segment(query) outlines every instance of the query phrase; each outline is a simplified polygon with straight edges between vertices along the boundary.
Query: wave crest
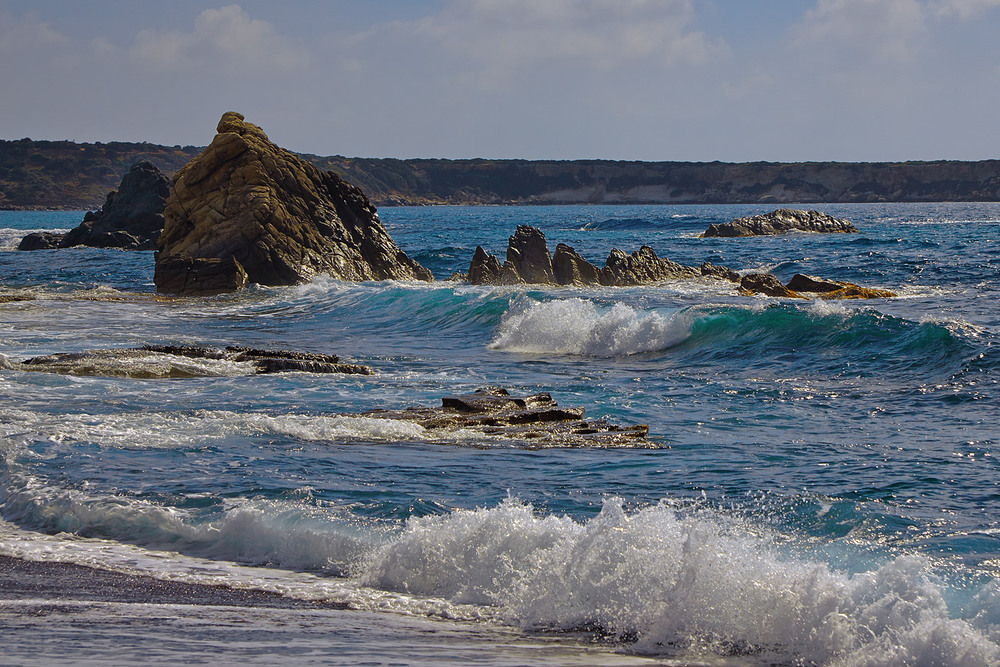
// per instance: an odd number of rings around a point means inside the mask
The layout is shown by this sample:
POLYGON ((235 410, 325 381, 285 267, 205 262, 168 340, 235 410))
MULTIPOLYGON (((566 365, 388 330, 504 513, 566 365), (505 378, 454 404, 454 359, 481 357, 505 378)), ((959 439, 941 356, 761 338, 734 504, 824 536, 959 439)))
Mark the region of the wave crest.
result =
POLYGON ((616 357, 663 350, 682 342, 690 335, 692 320, 685 309, 666 316, 656 311, 640 311, 619 302, 608 308, 601 308, 591 301, 578 298, 541 302, 525 298, 517 301, 504 316, 497 332, 488 347, 495 350, 532 354, 553 354, 601 357, 616 357))

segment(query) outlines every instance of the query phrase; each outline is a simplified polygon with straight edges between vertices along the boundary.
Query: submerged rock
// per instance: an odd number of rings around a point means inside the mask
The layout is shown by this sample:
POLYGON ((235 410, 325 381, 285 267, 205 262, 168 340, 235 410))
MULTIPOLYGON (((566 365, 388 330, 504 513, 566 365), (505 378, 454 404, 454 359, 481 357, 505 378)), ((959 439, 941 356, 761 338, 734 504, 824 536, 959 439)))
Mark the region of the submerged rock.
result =
POLYGON ((265 374, 296 371, 313 373, 372 374, 372 369, 368 366, 341 363, 337 356, 279 350, 273 351, 233 346, 222 349, 209 347, 148 345, 140 348, 109 349, 47 355, 30 358, 18 363, 6 360, 4 367, 15 370, 45 372, 81 376, 125 377, 141 379, 207 377, 254 374, 265 374))
POLYGON ((859 230, 849 221, 837 218, 821 212, 789 209, 779 209, 769 213, 741 218, 723 224, 713 224, 700 236, 705 237, 742 237, 783 234, 792 231, 802 231, 822 233, 855 233, 859 230))
POLYGON ((109 193, 103 206, 97 211, 87 213, 79 226, 64 234, 49 232, 37 232, 25 236, 18 245, 18 250, 32 250, 74 247, 80 245, 103 248, 116 248, 134 250, 152 250, 164 226, 164 206, 169 193, 170 181, 149 161, 142 161, 133 165, 123 177, 118 189, 109 193))
POLYGON ((441 408, 415 407, 402 410, 377 410, 361 413, 366 417, 412 421, 447 440, 451 431, 461 429, 472 430, 486 435, 511 439, 530 447, 658 447, 647 439, 648 425, 620 427, 601 420, 587 420, 583 408, 564 408, 559 406, 548 393, 519 397, 512 396, 504 389, 488 388, 478 390, 472 394, 443 397, 441 408))
POLYGON ((288 285, 303 282, 320 273, 351 281, 398 279, 434 280, 432 274, 397 247, 382 224, 375 209, 361 190, 331 172, 325 172, 271 142, 262 130, 233 111, 222 115, 213 143, 177 173, 164 213, 165 227, 157 246, 155 283, 159 292, 179 294, 201 294, 202 281, 188 279, 187 272, 197 269, 199 260, 232 260, 246 271, 247 281, 265 285, 288 285))

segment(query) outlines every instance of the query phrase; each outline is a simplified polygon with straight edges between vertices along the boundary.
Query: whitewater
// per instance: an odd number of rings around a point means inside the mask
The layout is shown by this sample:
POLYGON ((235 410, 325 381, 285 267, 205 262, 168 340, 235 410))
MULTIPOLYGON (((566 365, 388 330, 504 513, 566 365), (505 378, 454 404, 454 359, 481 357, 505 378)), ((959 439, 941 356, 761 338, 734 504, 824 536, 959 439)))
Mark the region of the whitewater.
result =
POLYGON ((390 207, 379 212, 398 245, 437 276, 437 283, 346 283, 331 279, 211 297, 164 299, 153 296, 151 253, 82 248, 19 253, 16 241, 29 231, 71 229, 83 212, 0 212, 0 661, 15 664, 161 663, 346 664, 992 665, 1000 663, 1000 485, 997 417, 1000 413, 1000 204, 842 204, 817 207, 856 223, 861 233, 734 239, 699 239, 707 225, 769 210, 763 206, 390 207), (633 288, 479 287, 444 280, 467 267, 477 244, 500 256, 517 224, 532 224, 600 266, 613 246, 631 253, 643 244, 684 265, 710 263, 787 278, 801 272, 896 291, 898 298, 834 302, 739 296, 732 284, 705 278, 633 288), (439 405, 442 397, 488 386, 523 394, 540 392, 620 425, 647 424, 655 449, 544 448, 460 428, 432 432, 408 421, 364 417, 365 410, 439 405), (374 368, 374 375, 255 374, 248 363, 129 354, 98 355, 90 367, 63 374, 23 371, 17 362, 42 354, 133 348, 145 345, 247 346, 320 352, 374 368), (71 582, 57 595, 15 567, 20 562, 71 582), (117 590, 160 586, 177 594, 144 602, 117 590), (72 592, 100 585, 103 577, 122 577, 94 598, 72 592))

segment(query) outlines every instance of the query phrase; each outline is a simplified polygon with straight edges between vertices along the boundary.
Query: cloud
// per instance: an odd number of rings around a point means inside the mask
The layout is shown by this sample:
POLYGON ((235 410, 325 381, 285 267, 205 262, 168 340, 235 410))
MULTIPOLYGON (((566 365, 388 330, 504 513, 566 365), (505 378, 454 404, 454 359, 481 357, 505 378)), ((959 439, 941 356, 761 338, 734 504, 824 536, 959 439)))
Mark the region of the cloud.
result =
POLYGON ((817 4, 806 13, 802 21, 792 29, 794 47, 807 50, 826 50, 867 61, 874 59, 900 63, 912 61, 915 55, 914 41, 925 33, 926 27, 925 6, 918 0, 818 0, 817 4))
POLYGON ((288 38, 277 33, 270 23, 250 17, 240 6, 235 4, 216 9, 205 10, 196 18, 191 32, 144 30, 138 33, 131 50, 133 56, 146 63, 163 69, 196 68, 213 65, 250 72, 261 71, 272 73, 301 69, 308 64, 308 58, 304 50, 288 38))
POLYGON ((0 13, 0 53, 20 53, 42 47, 49 47, 53 45, 62 44, 68 41, 66 37, 52 28, 45 22, 39 21, 30 16, 22 18, 0 13))
POLYGON ((987 12, 992 9, 1000 7, 1000 0, 933 0, 930 6, 933 12, 939 16, 953 16, 962 19, 967 19, 972 18, 987 12))
POLYGON ((408 23, 395 22, 392 29, 446 49, 452 56, 497 75, 511 74, 538 66, 556 63, 573 63, 575 67, 591 67, 606 71, 641 60, 652 61, 664 66, 704 63, 717 54, 726 52, 722 42, 713 42, 702 33, 689 29, 695 15, 691 0, 544 0, 454 0, 440 12, 408 23))

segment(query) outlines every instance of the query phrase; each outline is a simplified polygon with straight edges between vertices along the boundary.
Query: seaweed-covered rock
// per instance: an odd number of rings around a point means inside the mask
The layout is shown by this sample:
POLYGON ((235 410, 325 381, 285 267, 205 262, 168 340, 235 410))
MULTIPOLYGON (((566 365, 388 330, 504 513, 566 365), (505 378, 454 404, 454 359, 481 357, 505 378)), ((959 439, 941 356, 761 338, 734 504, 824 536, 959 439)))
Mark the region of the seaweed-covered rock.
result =
POLYGON ((742 237, 783 234, 792 231, 801 231, 823 233, 855 233, 859 230, 849 221, 837 218, 821 212, 788 209, 779 209, 769 213, 741 218, 723 224, 711 224, 701 237, 742 237))
POLYGON ((178 276, 186 265, 177 258, 196 260, 235 260, 246 272, 248 281, 265 285, 295 285, 321 273, 352 281, 399 279, 433 280, 432 273, 412 260, 394 243, 364 193, 332 172, 325 172, 271 142, 262 130, 234 111, 222 115, 212 144, 177 173, 164 213, 165 225, 157 246, 155 282, 160 293, 199 294, 198 285, 178 276))

